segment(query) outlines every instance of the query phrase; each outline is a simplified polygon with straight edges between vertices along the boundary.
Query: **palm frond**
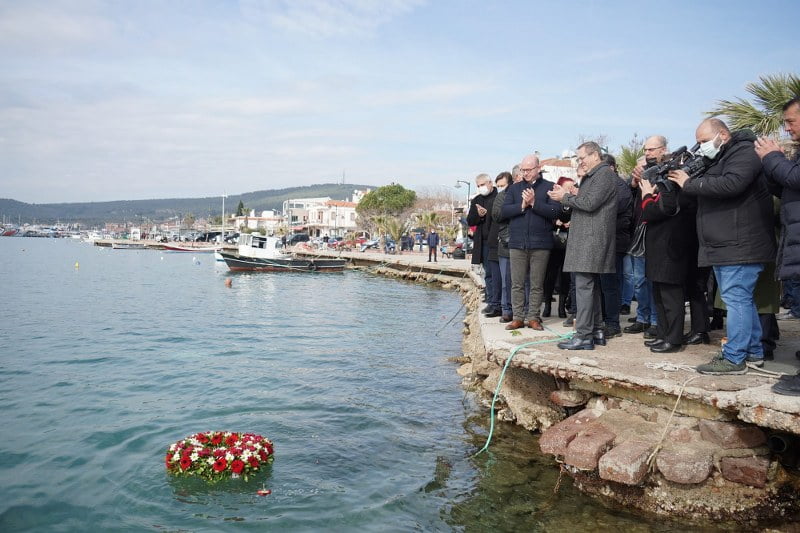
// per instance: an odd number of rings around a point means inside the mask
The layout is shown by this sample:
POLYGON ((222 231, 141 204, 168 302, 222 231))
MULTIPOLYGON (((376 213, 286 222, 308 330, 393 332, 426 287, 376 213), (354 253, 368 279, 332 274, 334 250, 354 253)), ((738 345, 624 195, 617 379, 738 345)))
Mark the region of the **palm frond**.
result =
POLYGON ((761 76, 758 82, 751 82, 746 85, 746 90, 754 97, 752 102, 739 98, 735 100, 719 100, 714 108, 705 115, 710 116, 723 116, 727 118, 729 127, 733 129, 752 129, 757 135, 770 135, 780 131, 782 124, 782 108, 785 103, 792 98, 800 95, 800 77, 794 74, 776 74, 761 76))

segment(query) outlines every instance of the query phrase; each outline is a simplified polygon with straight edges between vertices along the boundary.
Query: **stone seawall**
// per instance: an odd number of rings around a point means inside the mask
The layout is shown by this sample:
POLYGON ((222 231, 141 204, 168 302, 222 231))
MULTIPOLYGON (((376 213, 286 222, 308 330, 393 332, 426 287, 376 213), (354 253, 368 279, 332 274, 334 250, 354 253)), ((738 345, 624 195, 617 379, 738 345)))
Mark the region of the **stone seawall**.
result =
MULTIPOLYGON (((496 417, 541 433, 540 446, 544 453, 551 454, 580 489, 605 501, 659 514, 697 519, 747 521, 752 525, 800 520, 800 398, 774 395, 769 388, 776 378, 751 371, 745 376, 702 376, 693 371, 693 367, 708 360, 717 348, 722 332, 713 332, 717 344, 692 346, 677 354, 654 355, 643 346, 641 334, 610 339, 607 346, 591 351, 572 352, 556 349, 555 340, 572 332, 556 318, 545 319, 545 332, 526 329, 508 332, 495 320, 482 316, 482 279, 471 271, 466 261, 445 261, 430 265, 413 256, 385 256, 381 254, 351 254, 353 263, 382 275, 433 284, 461 291, 466 311, 463 326, 464 363, 459 369, 464 385, 482 394, 489 405, 503 369, 507 365, 496 406, 496 417)), ((800 325, 782 326, 782 340, 772 370, 793 370, 795 349, 800 349, 800 325)))

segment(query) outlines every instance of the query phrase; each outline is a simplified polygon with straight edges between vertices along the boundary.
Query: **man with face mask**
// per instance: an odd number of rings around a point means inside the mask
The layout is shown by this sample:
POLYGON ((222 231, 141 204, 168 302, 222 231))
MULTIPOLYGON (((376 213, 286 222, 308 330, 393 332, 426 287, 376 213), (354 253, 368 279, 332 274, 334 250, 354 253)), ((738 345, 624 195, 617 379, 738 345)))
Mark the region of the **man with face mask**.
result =
POLYGON ((477 195, 472 199, 467 217, 467 225, 476 227, 473 236, 474 244, 471 263, 484 265, 485 299, 487 304, 482 312, 488 317, 498 317, 502 315, 501 302, 501 277, 497 250, 498 244, 496 231, 492 231, 493 220, 491 215, 493 203, 498 194, 488 174, 480 174, 476 177, 477 195), (491 239, 492 232, 495 238, 491 239))
POLYGON ((720 294, 727 307, 727 340, 721 352, 708 363, 697 367, 698 373, 720 375, 745 374, 747 357, 758 361, 764 357, 761 341, 762 330, 753 296, 756 281, 765 263, 775 260, 776 250, 773 220, 773 202, 766 183, 761 162, 754 149, 755 136, 748 130, 731 132, 723 121, 713 118, 701 122, 696 131, 696 139, 699 144, 697 153, 707 159, 708 167, 701 176, 692 179, 683 171, 677 170, 669 172, 669 179, 682 188, 683 193, 697 197, 698 266, 712 266, 719 286, 720 294))

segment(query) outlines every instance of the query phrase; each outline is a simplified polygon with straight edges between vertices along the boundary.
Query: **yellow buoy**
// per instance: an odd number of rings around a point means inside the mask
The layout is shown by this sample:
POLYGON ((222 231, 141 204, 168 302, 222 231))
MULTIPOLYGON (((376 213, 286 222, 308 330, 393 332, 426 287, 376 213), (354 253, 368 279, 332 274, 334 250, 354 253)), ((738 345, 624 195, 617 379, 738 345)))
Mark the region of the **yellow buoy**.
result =
POLYGON ((75 270, 80 268, 79 262, 77 260, 74 265, 75 270))

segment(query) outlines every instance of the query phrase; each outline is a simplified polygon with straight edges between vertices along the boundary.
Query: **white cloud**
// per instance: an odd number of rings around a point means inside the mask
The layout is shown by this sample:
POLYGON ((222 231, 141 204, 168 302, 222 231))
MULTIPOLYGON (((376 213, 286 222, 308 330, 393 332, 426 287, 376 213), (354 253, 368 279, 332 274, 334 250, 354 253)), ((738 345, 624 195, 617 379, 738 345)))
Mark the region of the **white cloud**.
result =
POLYGON ((242 0, 241 5, 244 15, 257 19, 266 19, 274 26, 289 32, 294 32, 316 37, 344 36, 370 34, 378 27, 403 14, 423 3, 419 0, 242 0))

